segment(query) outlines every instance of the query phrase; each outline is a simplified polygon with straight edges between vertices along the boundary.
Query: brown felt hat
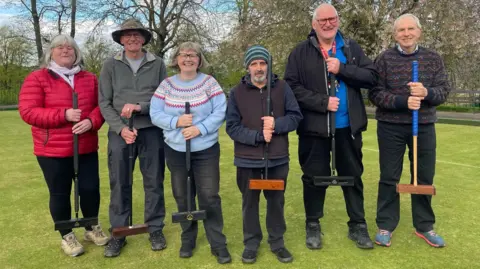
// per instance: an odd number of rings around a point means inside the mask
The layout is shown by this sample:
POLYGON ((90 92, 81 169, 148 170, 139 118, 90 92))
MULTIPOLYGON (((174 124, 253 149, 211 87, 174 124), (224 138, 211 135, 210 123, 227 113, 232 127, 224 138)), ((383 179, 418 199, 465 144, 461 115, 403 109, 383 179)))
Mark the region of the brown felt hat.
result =
POLYGON ((139 31, 143 36, 145 40, 144 45, 148 44, 151 39, 152 35, 150 31, 149 31, 143 26, 141 22, 136 19, 127 19, 121 24, 120 29, 113 32, 112 33, 112 37, 114 41, 121 45, 120 41, 121 35, 122 37, 123 32, 133 30, 139 31))

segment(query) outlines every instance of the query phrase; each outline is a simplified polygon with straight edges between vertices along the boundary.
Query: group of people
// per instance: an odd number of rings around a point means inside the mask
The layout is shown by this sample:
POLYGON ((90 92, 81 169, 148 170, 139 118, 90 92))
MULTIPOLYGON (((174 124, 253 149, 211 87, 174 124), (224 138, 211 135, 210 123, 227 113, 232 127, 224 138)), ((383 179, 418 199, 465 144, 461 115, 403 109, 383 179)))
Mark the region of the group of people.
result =
MULTIPOLYGON (((126 20, 117 31, 112 33, 113 40, 123 46, 123 50, 104 62, 99 78, 81 68, 82 55, 75 41, 65 34, 55 37, 46 51, 42 68, 31 73, 22 86, 19 98, 19 111, 23 120, 32 126, 34 153, 43 172, 50 194, 50 211, 54 221, 69 220, 71 216, 70 196, 73 172, 73 134, 79 134, 79 190, 81 211, 84 217, 98 217, 100 203, 98 149, 98 131, 106 120, 108 124, 108 166, 110 182, 109 230, 129 225, 131 185, 129 181, 129 144, 134 146, 134 158, 139 160, 145 195, 144 221, 148 224, 149 239, 153 251, 165 249, 167 245, 163 232, 165 215, 164 184, 165 162, 171 174, 172 191, 179 211, 184 212, 188 210, 188 200, 198 198, 198 208, 207 212, 204 227, 212 254, 220 264, 232 262, 225 235, 220 193, 220 160, 219 129, 226 120, 226 132, 234 142, 234 164, 237 169, 237 184, 242 196, 243 240, 242 262, 254 264, 263 237, 259 219, 259 201, 261 191, 249 188, 249 179, 258 178, 265 172, 264 150, 268 146, 268 178, 282 179, 286 185, 290 163, 288 134, 296 129, 299 138, 298 153, 302 174, 306 245, 310 249, 322 249, 323 233, 319 220, 323 217, 326 188, 314 185, 314 176, 330 176, 331 127, 336 129, 338 175, 354 177, 354 186, 342 186, 348 217, 348 237, 361 249, 371 249, 375 246, 369 235, 365 218, 362 176, 362 133, 367 127, 367 116, 360 88, 368 89, 369 100, 378 107, 376 113, 380 168, 376 222, 378 230, 374 240, 377 245, 390 247, 392 234, 399 222, 399 197, 395 186, 400 180, 406 144, 412 161, 412 110, 419 110, 418 161, 419 165, 418 184, 432 184, 435 170, 435 107, 443 103, 448 95, 450 87, 441 57, 433 51, 418 45, 421 34, 421 23, 413 14, 401 15, 392 26, 396 45, 381 53, 374 62, 367 57, 360 46, 339 31, 340 18, 331 4, 322 4, 314 10, 311 30, 306 40, 297 45, 289 55, 283 81, 277 74, 268 75, 270 52, 261 45, 252 45, 244 52, 244 63, 247 73, 230 92, 228 100, 216 79, 199 70, 209 65, 200 46, 192 41, 183 43, 173 52, 170 67, 179 71, 169 78, 164 61, 144 48, 153 35, 135 19, 126 20), (188 197, 187 190, 186 139, 191 141, 190 161, 193 193, 188 197), (412 82, 410 63, 419 60, 419 82, 412 82), (78 93, 78 109, 72 106, 72 92, 78 93), (336 119, 334 127, 329 120, 329 113, 335 113, 336 119), (335 87, 336 97, 329 96, 329 87, 335 87), (134 116, 134 129, 129 129, 128 120, 134 116), (186 102, 190 103, 190 113, 185 113, 186 102), (333 86, 330 82, 330 76, 337 77, 333 86), (270 112, 265 101, 270 100, 270 112)), ((293 257, 285 246, 284 190, 263 190, 267 205, 266 224, 270 249, 282 263, 292 262, 293 257)), ((412 195, 412 215, 416 234, 433 247, 445 247, 444 239, 434 231, 435 216, 431 204, 431 195, 412 195)), ((99 224, 86 228, 84 239, 105 247, 105 257, 117 257, 127 242, 125 238, 106 236, 99 224)), ((182 222, 180 257, 190 258, 196 246, 198 221, 182 222)), ((60 230, 62 248, 66 255, 77 256, 85 252, 72 230, 60 230)))

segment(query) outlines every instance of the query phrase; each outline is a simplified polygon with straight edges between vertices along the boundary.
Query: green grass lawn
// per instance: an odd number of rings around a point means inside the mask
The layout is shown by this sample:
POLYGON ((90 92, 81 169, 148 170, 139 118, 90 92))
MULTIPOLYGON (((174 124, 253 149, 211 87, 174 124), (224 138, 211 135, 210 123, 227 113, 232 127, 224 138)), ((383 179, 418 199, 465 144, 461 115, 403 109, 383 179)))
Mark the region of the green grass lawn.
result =
MULTIPOLYGON (((437 219, 436 229, 446 240, 447 248, 435 249, 429 246, 421 239, 414 236, 411 218, 410 196, 402 195, 400 224, 394 234, 391 248, 376 247, 372 250, 359 250, 347 237, 347 217, 341 189, 337 187, 329 188, 325 206, 325 217, 321 220, 324 236, 324 248, 313 252, 305 247, 304 216, 301 175, 297 159, 297 138, 293 132, 290 137, 291 162, 285 209, 287 228, 285 239, 286 245, 295 257, 292 264, 281 264, 268 249, 266 229, 257 262, 252 268, 329 268, 480 268, 480 230, 477 225, 480 221, 480 166, 478 134, 478 127, 437 124, 437 167, 435 181, 437 194, 432 201, 437 219)), ((180 243, 180 225, 171 223, 171 213, 178 211, 171 193, 170 176, 166 173, 165 188, 167 217, 164 231, 168 245, 166 250, 159 252, 151 252, 147 234, 128 238, 129 243, 115 259, 103 258, 103 249, 85 241, 85 254, 76 258, 66 257, 60 249, 60 235, 53 230, 53 224, 48 208, 48 191, 40 169, 32 152, 32 141, 29 127, 20 118, 17 111, 0 112, 0 119, 3 128, 0 134, 0 204, 2 211, 0 215, 0 263, 2 268, 210 268, 220 268, 210 251, 203 228, 201 227, 194 256, 187 260, 178 258, 180 243)), ((241 196, 236 184, 232 141, 221 129, 221 195, 223 203, 224 220, 229 249, 233 257, 233 263, 223 267, 227 268, 239 268, 245 266, 241 263, 242 243, 241 196)), ((375 234, 376 195, 379 175, 375 120, 370 120, 368 131, 364 133, 364 159, 365 211, 371 237, 375 234)), ((100 154, 101 192, 100 222, 106 230, 108 226, 109 187, 106 160, 106 124, 101 132, 100 154)), ((134 224, 143 221, 143 192, 141 176, 136 168, 134 184, 134 224)), ((405 162, 402 183, 409 182, 408 170, 405 162)), ((261 205, 261 224, 265 224, 265 201, 261 205)), ((76 233, 83 244, 83 230, 77 229, 76 233)))

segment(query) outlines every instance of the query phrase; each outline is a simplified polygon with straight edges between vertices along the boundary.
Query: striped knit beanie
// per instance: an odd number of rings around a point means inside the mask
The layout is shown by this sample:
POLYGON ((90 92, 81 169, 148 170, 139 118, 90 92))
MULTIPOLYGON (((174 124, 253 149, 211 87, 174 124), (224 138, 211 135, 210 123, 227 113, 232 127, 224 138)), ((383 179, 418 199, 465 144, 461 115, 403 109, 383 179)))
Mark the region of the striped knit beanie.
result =
POLYGON ((266 61, 268 64, 268 58, 270 54, 268 50, 264 47, 259 45, 254 45, 250 47, 249 47, 245 53, 244 58, 244 67, 247 69, 251 62, 255 60, 262 59, 266 61))

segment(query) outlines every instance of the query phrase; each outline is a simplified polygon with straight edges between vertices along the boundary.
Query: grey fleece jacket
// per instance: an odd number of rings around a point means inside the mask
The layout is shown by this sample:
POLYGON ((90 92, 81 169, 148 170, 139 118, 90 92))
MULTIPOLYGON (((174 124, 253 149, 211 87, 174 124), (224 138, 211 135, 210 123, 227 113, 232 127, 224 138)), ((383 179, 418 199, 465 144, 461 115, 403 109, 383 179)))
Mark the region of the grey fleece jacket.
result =
POLYGON ((151 122, 149 111, 151 98, 157 88, 167 75, 167 71, 164 61, 160 58, 145 50, 145 56, 137 72, 133 72, 125 56, 123 51, 118 52, 115 56, 106 60, 103 65, 99 79, 99 105, 101 112, 107 123, 110 126, 109 131, 113 131, 119 134, 124 127, 128 125, 128 121, 120 116, 122 109, 126 103, 141 105, 141 112, 135 116, 134 127, 138 129, 154 126, 151 122))

